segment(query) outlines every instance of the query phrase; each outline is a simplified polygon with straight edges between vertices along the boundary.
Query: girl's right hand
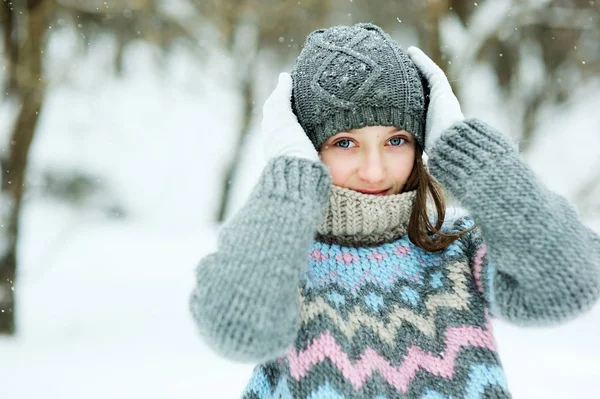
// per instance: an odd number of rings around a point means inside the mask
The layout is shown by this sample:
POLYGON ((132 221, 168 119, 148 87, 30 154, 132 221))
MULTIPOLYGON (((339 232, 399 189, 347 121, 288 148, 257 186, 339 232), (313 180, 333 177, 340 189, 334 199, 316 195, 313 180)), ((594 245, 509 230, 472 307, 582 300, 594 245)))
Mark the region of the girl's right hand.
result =
POLYGON ((284 72, 279 75, 279 80, 277 86, 266 101, 263 107, 263 118, 261 126, 264 140, 263 150, 266 161, 279 156, 292 156, 316 161, 320 161, 318 153, 301 126, 292 110, 291 102, 292 88, 292 79, 290 75, 284 72))

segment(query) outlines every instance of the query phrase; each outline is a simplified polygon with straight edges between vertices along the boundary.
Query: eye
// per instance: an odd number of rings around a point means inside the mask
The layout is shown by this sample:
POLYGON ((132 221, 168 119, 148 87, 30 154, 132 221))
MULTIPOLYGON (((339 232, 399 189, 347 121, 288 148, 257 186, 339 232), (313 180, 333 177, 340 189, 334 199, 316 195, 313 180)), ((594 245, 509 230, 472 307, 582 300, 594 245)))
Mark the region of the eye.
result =
POLYGON ((342 139, 334 143, 334 147, 335 146, 345 149, 352 148, 348 146, 352 143, 350 140, 346 139, 342 139))
POLYGON ((402 145, 407 141, 404 137, 398 136, 392 138, 388 141, 390 142, 392 146, 398 146, 398 147, 402 145))

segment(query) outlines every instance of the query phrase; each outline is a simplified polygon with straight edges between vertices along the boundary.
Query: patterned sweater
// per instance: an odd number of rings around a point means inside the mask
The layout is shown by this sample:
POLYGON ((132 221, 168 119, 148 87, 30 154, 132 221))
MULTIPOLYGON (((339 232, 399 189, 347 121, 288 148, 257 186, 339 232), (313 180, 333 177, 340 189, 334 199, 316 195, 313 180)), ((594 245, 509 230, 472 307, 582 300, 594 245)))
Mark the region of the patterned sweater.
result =
POLYGON ((230 359, 258 364, 242 395, 243 399, 416 398, 510 398, 490 323, 494 315, 519 325, 549 325, 568 321, 592 308, 600 293, 600 238, 580 222, 577 214, 567 201, 543 187, 523 162, 509 139, 480 121, 473 119, 455 124, 442 135, 429 158, 429 170, 471 215, 451 221, 443 230, 454 232, 477 226, 443 251, 427 252, 412 244, 406 233, 414 192, 379 198, 332 186, 325 165, 297 158, 279 157, 270 161, 245 206, 221 229, 217 251, 203 258, 197 270, 197 282, 189 304, 202 338, 217 352, 230 359))

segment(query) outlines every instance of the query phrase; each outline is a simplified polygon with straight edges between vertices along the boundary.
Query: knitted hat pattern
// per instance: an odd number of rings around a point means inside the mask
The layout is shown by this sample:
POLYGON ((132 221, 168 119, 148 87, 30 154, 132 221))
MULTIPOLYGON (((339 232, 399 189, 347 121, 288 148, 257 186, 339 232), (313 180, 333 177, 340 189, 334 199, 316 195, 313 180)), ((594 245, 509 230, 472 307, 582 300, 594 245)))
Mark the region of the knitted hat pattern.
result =
POLYGON ((360 23, 353 26, 338 26, 317 30, 309 34, 291 72, 293 83, 292 106, 300 124, 318 152, 327 139, 340 132, 375 125, 394 126, 412 134, 423 148, 426 110, 423 80, 417 68, 398 43, 379 27, 370 23, 360 23))

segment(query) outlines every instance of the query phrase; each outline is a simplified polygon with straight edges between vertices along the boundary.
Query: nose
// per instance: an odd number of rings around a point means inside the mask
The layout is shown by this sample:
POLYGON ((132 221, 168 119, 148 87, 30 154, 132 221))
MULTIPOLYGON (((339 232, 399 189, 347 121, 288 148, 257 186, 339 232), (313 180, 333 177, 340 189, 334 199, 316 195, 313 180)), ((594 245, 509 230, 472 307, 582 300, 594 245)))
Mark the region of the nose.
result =
POLYGON ((387 174, 385 165, 383 157, 377 151, 373 151, 366 154, 358 170, 357 174, 359 178, 368 183, 374 185, 380 184, 381 182, 385 180, 387 174))

